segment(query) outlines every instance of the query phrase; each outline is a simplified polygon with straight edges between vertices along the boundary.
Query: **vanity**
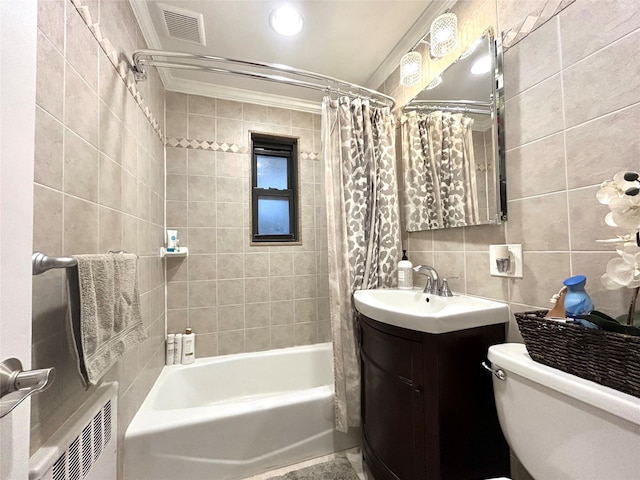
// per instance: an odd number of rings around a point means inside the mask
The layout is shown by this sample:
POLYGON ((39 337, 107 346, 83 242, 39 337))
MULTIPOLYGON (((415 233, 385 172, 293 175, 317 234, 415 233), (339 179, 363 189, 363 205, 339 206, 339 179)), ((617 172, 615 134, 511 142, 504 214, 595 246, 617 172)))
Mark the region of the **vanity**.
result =
POLYGON ((440 297, 426 294, 419 290, 380 289, 355 292, 354 299, 359 315, 362 383, 363 455, 376 480, 462 480, 485 479, 509 474, 509 450, 498 423, 491 379, 481 367, 489 346, 505 342, 505 324, 508 320, 508 310, 505 304, 469 296, 440 297))

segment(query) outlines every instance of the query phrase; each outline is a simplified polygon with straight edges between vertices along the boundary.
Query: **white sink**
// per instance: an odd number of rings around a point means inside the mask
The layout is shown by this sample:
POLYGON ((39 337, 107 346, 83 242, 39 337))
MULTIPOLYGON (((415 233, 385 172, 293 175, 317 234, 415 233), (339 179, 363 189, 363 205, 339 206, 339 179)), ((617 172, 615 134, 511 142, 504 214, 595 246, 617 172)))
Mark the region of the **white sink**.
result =
POLYGON ((356 308, 360 313, 370 318, 387 324, 418 331, 437 334, 508 322, 508 309, 507 304, 472 296, 455 294, 451 297, 444 297, 423 293, 421 289, 406 290, 392 289, 357 290, 353 295, 356 308))

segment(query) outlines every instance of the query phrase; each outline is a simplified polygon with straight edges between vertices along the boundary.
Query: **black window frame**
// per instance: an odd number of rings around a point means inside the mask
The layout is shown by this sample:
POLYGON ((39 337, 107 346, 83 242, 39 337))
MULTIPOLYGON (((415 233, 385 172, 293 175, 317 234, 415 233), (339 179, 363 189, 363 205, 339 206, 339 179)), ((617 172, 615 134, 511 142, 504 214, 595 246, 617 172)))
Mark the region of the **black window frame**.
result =
POLYGON ((285 137, 262 134, 251 132, 251 174, 252 180, 251 201, 252 209, 251 220, 252 224, 251 233, 251 243, 300 243, 298 204, 299 191, 298 184, 298 143, 297 138, 285 137), (289 234, 258 234, 258 199, 267 197, 289 198, 289 234), (271 156, 281 158, 287 158, 287 189, 257 188, 257 156, 271 156))

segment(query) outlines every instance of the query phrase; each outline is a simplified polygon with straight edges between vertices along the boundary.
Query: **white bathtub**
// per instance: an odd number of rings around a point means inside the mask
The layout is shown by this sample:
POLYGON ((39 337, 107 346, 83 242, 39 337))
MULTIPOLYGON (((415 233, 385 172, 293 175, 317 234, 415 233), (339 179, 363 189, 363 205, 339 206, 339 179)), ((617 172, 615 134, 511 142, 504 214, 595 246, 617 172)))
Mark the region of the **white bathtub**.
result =
POLYGON ((125 438, 125 476, 127 480, 173 480, 177 479, 202 480, 226 480, 242 478, 269 470, 356 446, 360 443, 360 431, 355 431, 345 435, 334 430, 332 346, 327 343, 316 345, 200 359, 191 365, 165 367, 126 431, 125 438))

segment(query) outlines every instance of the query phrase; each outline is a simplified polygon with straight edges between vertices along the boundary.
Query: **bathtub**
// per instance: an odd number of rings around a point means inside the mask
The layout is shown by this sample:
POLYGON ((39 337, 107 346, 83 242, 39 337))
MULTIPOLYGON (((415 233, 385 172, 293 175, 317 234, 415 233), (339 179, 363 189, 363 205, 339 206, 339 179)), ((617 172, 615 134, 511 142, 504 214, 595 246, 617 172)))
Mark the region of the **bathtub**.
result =
POLYGON ((238 479, 360 445, 360 431, 354 431, 344 434, 334 430, 332 347, 330 343, 200 359, 193 364, 165 367, 127 429, 125 436, 125 479, 130 480, 161 480, 165 479, 214 480, 238 479))

